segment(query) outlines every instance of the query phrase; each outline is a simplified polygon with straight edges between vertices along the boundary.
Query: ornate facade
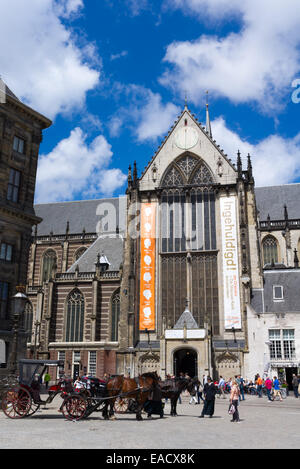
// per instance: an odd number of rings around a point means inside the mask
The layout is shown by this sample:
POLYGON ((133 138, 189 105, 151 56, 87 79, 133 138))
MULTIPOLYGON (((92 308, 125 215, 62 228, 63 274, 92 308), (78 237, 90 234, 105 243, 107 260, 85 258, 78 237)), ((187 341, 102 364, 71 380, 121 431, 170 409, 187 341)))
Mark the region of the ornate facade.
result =
MULTIPOLYGON (((10 299, 16 292, 16 286, 21 285, 25 286, 27 281, 27 266, 30 246, 32 239, 32 227, 40 222, 40 218, 35 215, 33 206, 39 148, 42 138, 42 131, 51 125, 50 121, 18 100, 8 87, 0 80, 2 84, 0 88, 0 368, 6 368, 9 364, 12 347, 14 325, 12 305, 10 299), (4 93, 1 95, 2 87, 4 93)), ((23 330, 19 337, 19 351, 24 354, 26 347, 26 335, 27 327, 31 327, 31 309, 26 307, 23 330)))
MULTIPOLYGON (((239 152, 235 165, 212 138, 208 114, 205 128, 186 107, 139 178, 136 165, 129 169, 126 197, 35 206, 36 213, 43 221, 36 230, 31 248, 28 276, 28 293, 31 303, 33 318, 32 336, 28 344, 28 355, 63 358, 69 374, 88 373, 100 376, 103 372, 136 375, 142 371, 155 370, 162 376, 184 372, 201 377, 205 374, 228 377, 241 373, 246 376, 272 368, 270 352, 279 327, 283 347, 285 338, 295 330, 295 318, 300 310, 300 302, 293 302, 293 324, 285 316, 285 324, 277 327, 272 318, 277 314, 278 303, 270 301, 266 312, 266 281, 269 271, 288 272, 296 279, 298 268, 300 214, 295 202, 300 191, 299 185, 274 188, 255 188, 250 155, 244 169, 239 152), (267 334, 272 342, 270 351, 264 343, 267 334), (260 321, 265 314, 269 320, 260 321)), ((296 357, 285 363, 285 368, 297 361, 296 357)))

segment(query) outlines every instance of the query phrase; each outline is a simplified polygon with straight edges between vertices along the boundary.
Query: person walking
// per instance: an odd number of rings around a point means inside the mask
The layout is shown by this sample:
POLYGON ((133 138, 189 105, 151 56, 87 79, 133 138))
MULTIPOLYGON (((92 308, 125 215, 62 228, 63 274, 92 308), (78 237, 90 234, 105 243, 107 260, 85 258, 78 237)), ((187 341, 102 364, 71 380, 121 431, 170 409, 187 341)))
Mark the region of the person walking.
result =
POLYGON ((225 385, 225 381, 223 377, 221 375, 220 378, 219 382, 218 387, 220 391, 220 395, 221 395, 223 399, 226 399, 225 392, 224 393, 225 385))
POLYGON ((198 384, 195 384, 194 387, 195 394, 191 396, 189 403, 190 404, 192 404, 194 400, 195 403, 196 404, 194 405, 199 404, 198 399, 196 396, 197 396, 197 394, 199 386, 198 384))
POLYGON ((296 374, 293 374, 292 384, 294 392, 295 398, 298 398, 299 394, 298 393, 298 384, 299 386, 298 377, 297 378, 296 374))
POLYGON ((274 400, 276 396, 278 396, 280 397, 280 401, 283 401, 280 389, 280 384, 278 379, 275 375, 273 380, 274 392, 274 400))
POLYGON ((274 400, 271 397, 272 385, 272 381, 268 376, 265 381, 265 385, 267 393, 268 400, 272 402, 274 400))
POLYGON ((260 398, 262 398, 262 389, 263 381, 259 374, 257 376, 257 380, 256 380, 258 396, 260 398))
POLYGON ((48 390, 49 382, 51 378, 49 374, 48 370, 47 370, 44 376, 44 382, 46 389, 47 390, 48 390))
POLYGON ((238 377, 239 388, 240 390, 239 401, 243 400, 243 401, 245 400, 244 391, 244 380, 240 374, 238 377))
POLYGON ((204 386, 204 392, 205 400, 201 415, 200 414, 199 418, 204 418, 205 415, 209 415, 210 418, 212 418, 214 413, 215 403, 215 397, 217 390, 213 382, 212 381, 211 377, 207 376, 207 382, 204 386))
POLYGON ((203 392, 203 387, 200 381, 199 380, 199 385, 197 387, 197 393, 198 403, 199 405, 201 400, 202 400, 204 404, 204 402, 205 402, 202 396, 203 392))
POLYGON ((234 408, 234 413, 232 414, 232 418, 231 422, 240 422, 239 413, 238 409, 240 392, 239 383, 235 380, 233 380, 233 381, 230 394, 230 406, 232 405, 234 408))

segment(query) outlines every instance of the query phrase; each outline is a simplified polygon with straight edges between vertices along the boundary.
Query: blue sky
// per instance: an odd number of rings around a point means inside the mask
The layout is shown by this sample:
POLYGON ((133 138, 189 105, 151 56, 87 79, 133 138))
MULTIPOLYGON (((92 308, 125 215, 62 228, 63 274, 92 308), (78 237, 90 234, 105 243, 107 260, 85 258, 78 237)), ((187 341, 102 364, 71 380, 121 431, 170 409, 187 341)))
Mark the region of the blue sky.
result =
POLYGON ((3 0, 4 15, 0 19, 0 38, 9 46, 0 50, 0 72, 4 80, 20 99, 53 120, 53 126, 45 132, 41 147, 37 181, 36 202, 47 202, 116 196, 125 192, 128 166, 136 159, 139 172, 145 167, 183 107, 186 93, 189 108, 201 121, 205 121, 205 91, 208 89, 213 136, 235 162, 237 149, 241 150, 243 158, 251 152, 257 186, 300 182, 300 142, 299 125, 300 105, 292 101, 293 81, 300 78, 300 11, 295 0, 278 1, 238 0, 138 0, 3 0))

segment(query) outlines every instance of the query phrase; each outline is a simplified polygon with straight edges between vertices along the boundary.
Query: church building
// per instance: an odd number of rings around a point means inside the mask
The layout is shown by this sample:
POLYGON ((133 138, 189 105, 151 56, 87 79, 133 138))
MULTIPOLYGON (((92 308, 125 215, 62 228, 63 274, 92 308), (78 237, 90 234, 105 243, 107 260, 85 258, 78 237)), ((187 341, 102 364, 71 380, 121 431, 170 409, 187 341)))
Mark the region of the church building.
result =
POLYGON ((226 378, 239 374, 252 379, 256 373, 280 372, 286 378, 299 367, 300 357, 299 317, 300 301, 297 295, 300 277, 299 263, 300 215, 299 200, 300 184, 271 187, 255 188, 250 154, 245 168, 239 151, 233 163, 213 138, 207 105, 204 127, 185 105, 181 114, 142 173, 138 174, 136 163, 129 168, 126 194, 118 198, 35 205, 35 215, 43 220, 34 230, 29 261, 27 290, 32 318, 31 338, 27 345, 29 357, 64 359, 66 372, 73 376, 85 374, 101 376, 105 373, 135 376, 145 371, 157 371, 161 377, 186 373, 192 376, 212 375, 216 379, 221 375, 226 378))

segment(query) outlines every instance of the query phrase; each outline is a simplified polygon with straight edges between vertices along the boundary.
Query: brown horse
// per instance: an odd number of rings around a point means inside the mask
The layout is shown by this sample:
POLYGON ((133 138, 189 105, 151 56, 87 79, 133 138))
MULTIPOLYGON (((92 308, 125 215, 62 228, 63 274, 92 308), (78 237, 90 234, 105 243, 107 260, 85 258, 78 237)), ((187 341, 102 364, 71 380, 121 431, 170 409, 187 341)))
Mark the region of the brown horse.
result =
POLYGON ((119 396, 130 399, 135 401, 136 420, 142 420, 142 415, 141 415, 143 407, 153 389, 159 383, 159 376, 155 373, 145 373, 136 378, 127 378, 120 376, 110 379, 107 384, 107 395, 112 397, 107 402, 103 411, 103 416, 106 420, 114 415, 114 404, 117 397, 119 396), (108 406, 110 406, 110 411, 108 417, 108 406))
POLYGON ((113 417, 114 415, 114 408, 115 402, 117 398, 121 393, 122 388, 124 379, 125 379, 123 375, 119 375, 109 379, 107 382, 107 391, 106 395, 107 397, 111 397, 111 399, 106 399, 105 405, 102 414, 103 418, 107 420, 109 417, 113 417), (109 415, 108 413, 108 407, 110 407, 109 415))
POLYGON ((160 381, 159 384, 161 388, 162 392, 162 398, 169 398, 171 403, 171 409, 170 416, 177 416, 176 408, 178 399, 181 393, 186 389, 190 394, 192 396, 196 395, 196 387, 199 383, 197 378, 192 379, 190 378, 174 378, 172 379, 168 379, 164 381, 160 381))

